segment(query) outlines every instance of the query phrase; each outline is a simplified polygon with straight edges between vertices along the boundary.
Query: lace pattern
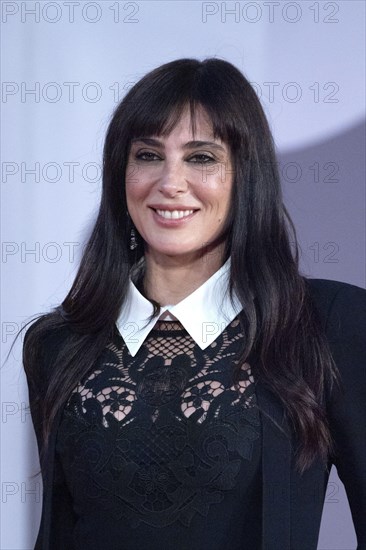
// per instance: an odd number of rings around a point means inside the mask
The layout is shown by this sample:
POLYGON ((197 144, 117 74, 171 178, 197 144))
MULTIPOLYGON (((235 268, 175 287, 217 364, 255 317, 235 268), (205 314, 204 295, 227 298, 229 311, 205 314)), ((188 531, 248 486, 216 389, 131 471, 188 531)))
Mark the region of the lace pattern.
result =
POLYGON ((235 487, 244 462, 249 467, 255 442, 259 442, 260 424, 256 401, 254 380, 249 363, 242 366, 240 379, 237 389, 232 383, 230 366, 242 338, 237 317, 208 348, 202 351, 178 321, 158 321, 135 357, 131 356, 119 332, 107 346, 97 367, 78 384, 66 404, 59 432, 57 446, 78 513, 82 514, 90 510, 103 510, 117 519, 126 518, 133 529, 143 523, 156 527, 164 527, 177 521, 188 527, 196 513, 206 517, 211 506, 222 501, 225 493, 235 487))

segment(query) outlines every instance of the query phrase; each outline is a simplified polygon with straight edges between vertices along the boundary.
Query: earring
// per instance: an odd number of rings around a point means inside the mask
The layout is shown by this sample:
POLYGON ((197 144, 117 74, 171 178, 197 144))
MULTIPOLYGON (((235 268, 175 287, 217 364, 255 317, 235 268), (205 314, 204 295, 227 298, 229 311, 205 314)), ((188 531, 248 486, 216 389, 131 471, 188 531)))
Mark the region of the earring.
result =
MULTIPOLYGON (((130 231, 130 250, 132 250, 136 249, 138 245, 134 228, 132 227, 130 231)), ((130 227, 132 223, 128 210, 127 209, 126 214, 130 227)))
POLYGON ((132 250, 136 249, 138 245, 134 228, 131 229, 130 238, 130 250, 132 250))

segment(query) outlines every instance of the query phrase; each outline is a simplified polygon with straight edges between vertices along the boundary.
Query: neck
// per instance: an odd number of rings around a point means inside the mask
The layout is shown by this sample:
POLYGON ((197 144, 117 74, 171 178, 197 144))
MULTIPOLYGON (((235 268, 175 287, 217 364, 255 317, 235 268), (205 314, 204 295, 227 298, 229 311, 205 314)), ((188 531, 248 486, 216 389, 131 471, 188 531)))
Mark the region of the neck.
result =
POLYGON ((158 255, 147 250, 145 253, 145 274, 143 282, 143 288, 145 296, 160 303, 161 306, 170 305, 175 305, 192 293, 211 277, 223 265, 224 259, 223 254, 224 250, 222 246, 214 252, 216 253, 185 258, 174 256, 158 255))

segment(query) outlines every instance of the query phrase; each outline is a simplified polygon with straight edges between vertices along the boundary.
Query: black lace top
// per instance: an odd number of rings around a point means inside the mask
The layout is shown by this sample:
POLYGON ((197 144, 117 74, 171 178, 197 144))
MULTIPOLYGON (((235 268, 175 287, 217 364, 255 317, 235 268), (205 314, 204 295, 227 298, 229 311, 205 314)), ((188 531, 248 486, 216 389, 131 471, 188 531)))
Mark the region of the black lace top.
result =
POLYGON ((84 378, 75 389, 65 407, 58 434, 56 450, 64 471, 78 519, 74 532, 75 550, 128 550, 258 550, 261 546, 261 424, 256 404, 255 383, 248 362, 242 367, 239 387, 235 388, 231 378, 230 363, 239 347, 242 336, 237 317, 210 346, 202 350, 178 321, 158 321, 134 358, 117 330, 113 341, 106 348, 97 367, 84 378))

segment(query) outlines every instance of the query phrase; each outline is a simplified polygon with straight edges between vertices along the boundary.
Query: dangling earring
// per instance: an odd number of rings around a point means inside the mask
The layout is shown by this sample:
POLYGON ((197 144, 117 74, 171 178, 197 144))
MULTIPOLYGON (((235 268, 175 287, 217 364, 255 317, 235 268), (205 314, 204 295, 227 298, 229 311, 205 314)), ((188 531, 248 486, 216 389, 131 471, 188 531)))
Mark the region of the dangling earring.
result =
POLYGON ((136 234, 134 228, 130 226, 132 225, 133 226, 129 213, 127 209, 126 213, 128 224, 131 228, 130 233, 130 250, 132 250, 136 249, 138 245, 136 237, 136 234))
POLYGON ((138 245, 134 228, 131 229, 130 238, 130 250, 132 250, 136 249, 138 245))

